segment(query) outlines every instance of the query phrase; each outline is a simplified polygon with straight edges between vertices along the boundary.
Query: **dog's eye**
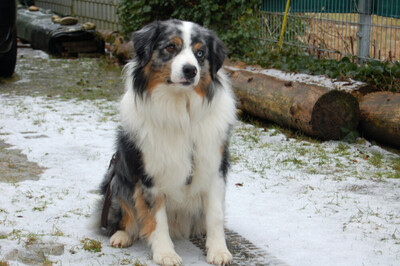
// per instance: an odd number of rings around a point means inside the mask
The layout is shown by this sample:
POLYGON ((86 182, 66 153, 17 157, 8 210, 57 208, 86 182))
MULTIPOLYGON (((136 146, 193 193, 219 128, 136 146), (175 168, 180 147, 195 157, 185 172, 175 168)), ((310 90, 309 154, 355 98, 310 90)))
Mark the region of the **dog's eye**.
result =
POLYGON ((196 55, 198 58, 202 58, 204 56, 204 52, 202 50, 198 50, 196 54, 196 55))
POLYGON ((173 44, 169 44, 165 49, 170 53, 174 53, 176 50, 176 46, 173 44))

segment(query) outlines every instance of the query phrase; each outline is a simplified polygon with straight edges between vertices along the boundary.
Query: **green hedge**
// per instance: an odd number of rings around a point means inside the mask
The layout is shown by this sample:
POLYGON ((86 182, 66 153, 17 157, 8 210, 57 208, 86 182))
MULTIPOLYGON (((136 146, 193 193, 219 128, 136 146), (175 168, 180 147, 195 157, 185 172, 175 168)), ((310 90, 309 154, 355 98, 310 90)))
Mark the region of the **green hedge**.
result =
POLYGON ((250 56, 257 44, 256 38, 258 35, 258 21, 254 14, 260 7, 260 0, 235 0, 231 1, 215 0, 173 0, 169 1, 159 0, 142 1, 123 0, 119 3, 118 14, 124 35, 139 29, 145 25, 155 20, 164 20, 174 18, 185 20, 192 21, 211 29, 215 31, 227 47, 229 55, 240 58, 244 56, 250 56))

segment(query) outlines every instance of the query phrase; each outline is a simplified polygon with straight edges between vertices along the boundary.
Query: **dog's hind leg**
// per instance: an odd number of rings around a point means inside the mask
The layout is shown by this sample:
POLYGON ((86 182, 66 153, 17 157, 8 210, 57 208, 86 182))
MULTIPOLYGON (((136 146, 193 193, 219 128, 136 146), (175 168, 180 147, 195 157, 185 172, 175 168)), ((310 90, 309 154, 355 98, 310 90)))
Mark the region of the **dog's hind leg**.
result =
POLYGON ((120 223, 120 230, 116 231, 111 237, 110 240, 110 244, 114 247, 120 247, 120 248, 129 246, 131 245, 133 240, 137 235, 138 227, 134 214, 133 209, 121 200, 120 201, 120 205, 122 209, 123 214, 122 219, 120 223))

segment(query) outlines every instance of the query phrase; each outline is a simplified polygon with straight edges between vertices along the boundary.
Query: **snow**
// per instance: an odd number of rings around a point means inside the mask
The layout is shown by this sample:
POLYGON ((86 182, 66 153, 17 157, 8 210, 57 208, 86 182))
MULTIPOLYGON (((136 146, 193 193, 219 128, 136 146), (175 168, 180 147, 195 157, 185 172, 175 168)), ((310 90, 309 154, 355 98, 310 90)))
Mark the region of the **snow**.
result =
POLYGON ((244 70, 256 74, 262 74, 267 76, 272 77, 285 81, 294 81, 302 83, 320 86, 325 87, 331 89, 335 89, 350 92, 355 89, 365 86, 367 85, 362 82, 350 79, 347 81, 343 81, 333 80, 324 75, 313 75, 298 73, 287 72, 276 69, 265 69, 259 68, 255 66, 247 66, 244 68, 238 68, 231 66, 225 66, 225 68, 234 71, 244 70))
MULTIPOLYGON (((400 180, 387 177, 394 172, 391 162, 399 156, 370 143, 349 144, 335 141, 320 142, 289 138, 272 128, 265 129, 238 122, 234 129, 231 144, 232 168, 228 178, 228 187, 226 197, 226 225, 265 251, 290 265, 400 265, 400 180), (375 167, 370 160, 375 154, 380 154, 382 160, 375 167)), ((47 259, 58 264, 119 264, 140 262, 152 265, 150 248, 140 241, 126 249, 116 249, 109 246, 108 239, 99 235, 91 229, 91 213, 99 196, 96 191, 113 153, 115 130, 118 126, 118 115, 109 115, 116 112, 118 103, 110 101, 82 101, 0 94, 0 139, 27 154, 28 160, 46 168, 38 181, 5 182, 0 185, 0 236, 8 236, 0 238, 0 259, 15 249, 24 249, 28 234, 36 234, 42 242, 54 241, 65 245, 65 253, 60 256, 49 255, 47 259), (81 240, 86 238, 102 241, 101 254, 83 250, 81 240)), ((181 255, 186 265, 206 265, 203 253, 187 240, 175 241, 177 253, 181 255)))

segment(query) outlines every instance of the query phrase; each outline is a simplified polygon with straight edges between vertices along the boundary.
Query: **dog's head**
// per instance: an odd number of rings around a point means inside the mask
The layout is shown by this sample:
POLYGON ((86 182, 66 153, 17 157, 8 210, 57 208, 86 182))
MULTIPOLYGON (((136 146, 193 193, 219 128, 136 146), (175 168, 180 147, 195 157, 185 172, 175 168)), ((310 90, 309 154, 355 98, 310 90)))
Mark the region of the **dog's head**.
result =
POLYGON ((168 86, 177 90, 193 90, 203 97, 211 98, 213 94, 213 83, 218 81, 217 72, 221 67, 225 58, 224 45, 215 33, 194 23, 190 22, 175 20, 169 20, 167 21, 156 21, 135 32, 132 37, 134 46, 136 66, 134 72, 134 88, 141 96, 146 90, 150 95, 154 89, 161 88, 168 86))

